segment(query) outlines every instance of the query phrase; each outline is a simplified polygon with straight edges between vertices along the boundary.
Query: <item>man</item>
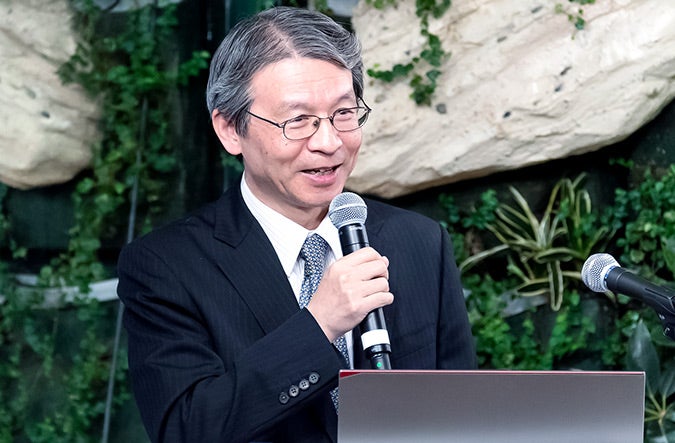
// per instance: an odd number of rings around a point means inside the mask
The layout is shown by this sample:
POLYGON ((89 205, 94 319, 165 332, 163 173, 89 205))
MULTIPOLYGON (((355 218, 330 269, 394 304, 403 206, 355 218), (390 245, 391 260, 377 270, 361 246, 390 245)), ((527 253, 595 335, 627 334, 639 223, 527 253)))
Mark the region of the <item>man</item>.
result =
POLYGON ((228 34, 212 60, 206 97, 214 129, 227 152, 242 156, 245 170, 240 186, 226 191, 218 201, 129 245, 120 255, 118 292, 125 305, 125 324, 129 339, 129 363, 134 392, 147 432, 155 442, 336 442, 337 414, 333 400, 339 369, 369 367, 354 329, 371 310, 383 307, 391 343, 391 366, 395 369, 471 368, 475 366, 474 348, 458 275, 447 234, 440 225, 423 216, 368 200, 367 232, 371 246, 342 257, 337 229, 326 218, 330 201, 341 192, 355 164, 361 141, 361 130, 370 110, 363 101, 363 78, 359 44, 355 37, 326 16, 302 9, 277 7, 240 23, 228 34), (305 286, 303 242, 317 233, 328 250, 320 265, 326 269, 313 296, 305 286), (346 360, 336 346, 346 342, 346 360))

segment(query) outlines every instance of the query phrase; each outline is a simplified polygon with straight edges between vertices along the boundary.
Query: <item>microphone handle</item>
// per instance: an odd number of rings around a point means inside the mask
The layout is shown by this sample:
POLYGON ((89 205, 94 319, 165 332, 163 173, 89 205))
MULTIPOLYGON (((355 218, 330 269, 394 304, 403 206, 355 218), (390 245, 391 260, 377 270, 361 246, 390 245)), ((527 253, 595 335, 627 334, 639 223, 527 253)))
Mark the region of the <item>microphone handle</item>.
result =
POLYGON ((636 297, 656 310, 659 314, 675 314, 675 306, 673 302, 675 296, 675 292, 668 289, 656 285, 630 272, 623 268, 617 267, 608 272, 606 279, 607 287, 613 291, 636 297))
POLYGON ((348 255, 358 250, 369 246, 365 225, 361 224, 352 224, 344 226, 339 229, 339 236, 343 255, 348 255))
MULTIPOLYGON (((382 308, 378 308, 368 313, 359 325, 359 330, 361 334, 361 339, 365 355, 371 361, 371 368, 376 369, 391 369, 389 356, 391 349, 384 316, 382 308)), ((343 255, 347 255, 359 249, 369 246, 365 225, 361 224, 354 224, 341 227, 339 233, 343 255)))
POLYGON ((376 369, 391 369, 389 357, 391 349, 387 332, 385 320, 382 308, 378 308, 369 312, 359 326, 364 353, 371 363, 371 368, 376 369), (368 345, 372 340, 373 344, 368 345), (381 336, 386 335, 386 337, 381 336))

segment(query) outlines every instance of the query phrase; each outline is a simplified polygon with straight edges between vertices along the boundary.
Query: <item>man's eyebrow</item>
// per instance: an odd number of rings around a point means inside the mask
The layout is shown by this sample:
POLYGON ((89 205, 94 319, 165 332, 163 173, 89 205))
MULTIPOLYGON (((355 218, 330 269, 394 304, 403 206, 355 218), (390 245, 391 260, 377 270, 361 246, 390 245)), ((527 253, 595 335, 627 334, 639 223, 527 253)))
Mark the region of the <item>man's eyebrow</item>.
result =
MULTIPOLYGON (((288 101, 286 102, 282 102, 280 106, 277 108, 279 112, 289 112, 301 110, 305 110, 308 112, 313 112, 309 110, 310 106, 306 102, 300 101, 288 101)), ((334 106, 336 106, 340 103, 347 100, 352 100, 356 101, 358 99, 352 91, 351 91, 339 97, 334 101, 334 106)))

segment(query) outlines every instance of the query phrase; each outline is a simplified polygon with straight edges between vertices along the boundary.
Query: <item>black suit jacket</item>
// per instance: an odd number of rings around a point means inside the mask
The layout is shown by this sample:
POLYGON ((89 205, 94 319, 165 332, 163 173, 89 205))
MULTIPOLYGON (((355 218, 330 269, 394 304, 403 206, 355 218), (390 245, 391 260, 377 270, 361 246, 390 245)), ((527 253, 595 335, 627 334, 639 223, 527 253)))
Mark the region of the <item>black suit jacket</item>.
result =
MULTIPOLYGON (((307 309, 300 309, 272 245, 244 203, 237 186, 214 203, 185 218, 157 230, 125 247, 120 256, 118 293, 125 306, 124 324, 128 335, 130 377, 143 422, 153 442, 336 442, 337 417, 327 392, 336 386, 342 359, 307 309)), ((370 245, 389 258, 390 289, 395 297, 393 305, 383 308, 392 346, 391 363, 393 369, 447 369, 475 367, 475 352, 458 273, 447 233, 440 225, 428 218, 375 201, 368 201, 367 229, 370 245)), ((367 368, 370 364, 363 358, 358 338, 355 342, 355 367, 367 368)))

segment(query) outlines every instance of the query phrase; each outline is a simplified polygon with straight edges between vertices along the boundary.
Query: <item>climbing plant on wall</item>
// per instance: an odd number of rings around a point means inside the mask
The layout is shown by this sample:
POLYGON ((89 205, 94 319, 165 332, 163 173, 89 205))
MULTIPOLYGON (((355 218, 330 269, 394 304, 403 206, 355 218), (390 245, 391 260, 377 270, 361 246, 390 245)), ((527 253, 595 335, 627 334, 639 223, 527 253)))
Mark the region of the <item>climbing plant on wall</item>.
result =
MULTIPOLYGON (((366 70, 369 76, 386 82, 390 82, 398 78, 406 78, 410 76, 409 84, 412 89, 411 98, 419 105, 430 105, 432 97, 437 85, 437 78, 441 75, 440 67, 442 62, 448 55, 442 47, 440 39, 434 34, 429 31, 429 17, 440 18, 451 6, 451 0, 440 0, 437 4, 436 0, 416 0, 416 15, 420 20, 420 33, 425 39, 425 45, 421 52, 406 64, 396 64, 389 70, 373 68, 366 70)), ((396 0, 366 0, 367 3, 379 9, 396 4, 396 0)))
MULTIPOLYGON (((70 239, 67 249, 41 269, 37 286, 23 288, 12 276, 10 262, 16 264, 26 252, 11 236, 11 218, 3 210, 2 202, 7 188, 0 188, 0 248, 10 254, 0 265, 0 375, 0 443, 17 441, 46 442, 99 441, 111 373, 112 335, 110 308, 86 296, 93 281, 111 276, 98 255, 105 240, 125 234, 128 239, 152 223, 166 204, 167 178, 175 167, 174 147, 169 136, 170 107, 176 91, 207 66, 208 53, 196 52, 186 61, 176 60, 177 51, 170 45, 170 36, 177 24, 176 5, 158 6, 158 2, 124 13, 122 26, 103 27, 107 15, 92 0, 73 1, 74 25, 81 35, 76 52, 59 70, 63 82, 80 84, 100 104, 100 139, 93 147, 92 168, 80 178, 73 193, 75 223, 69 233, 70 239), (64 322, 71 322, 74 314, 78 337, 62 337, 64 322), (56 296, 56 306, 69 306, 65 309, 45 309, 46 293, 56 296), (68 290, 74 286, 80 291, 68 290)), ((119 356, 120 365, 112 375, 118 386, 112 407, 128 398, 124 383, 126 358, 119 356)))
MULTIPOLYGON (((437 81, 442 73, 440 69, 441 65, 451 55, 443 47, 440 38, 429 30, 429 18, 440 19, 452 5, 451 0, 415 0, 415 12, 420 21, 420 34, 425 38, 425 42, 419 54, 413 56, 409 62, 394 64, 390 69, 384 69, 377 65, 366 70, 369 76, 385 82, 392 82, 398 79, 409 79, 409 84, 412 90, 410 97, 419 105, 430 105, 437 86, 437 81)), ((583 7, 565 6, 561 3, 556 3, 554 8, 557 13, 566 15, 568 19, 574 26, 576 30, 583 30, 586 25, 583 7)), ((377 9, 383 9, 397 5, 398 0, 365 0, 367 4, 377 9)), ((595 3, 595 0, 569 0, 569 3, 575 3, 581 6, 595 3)))

